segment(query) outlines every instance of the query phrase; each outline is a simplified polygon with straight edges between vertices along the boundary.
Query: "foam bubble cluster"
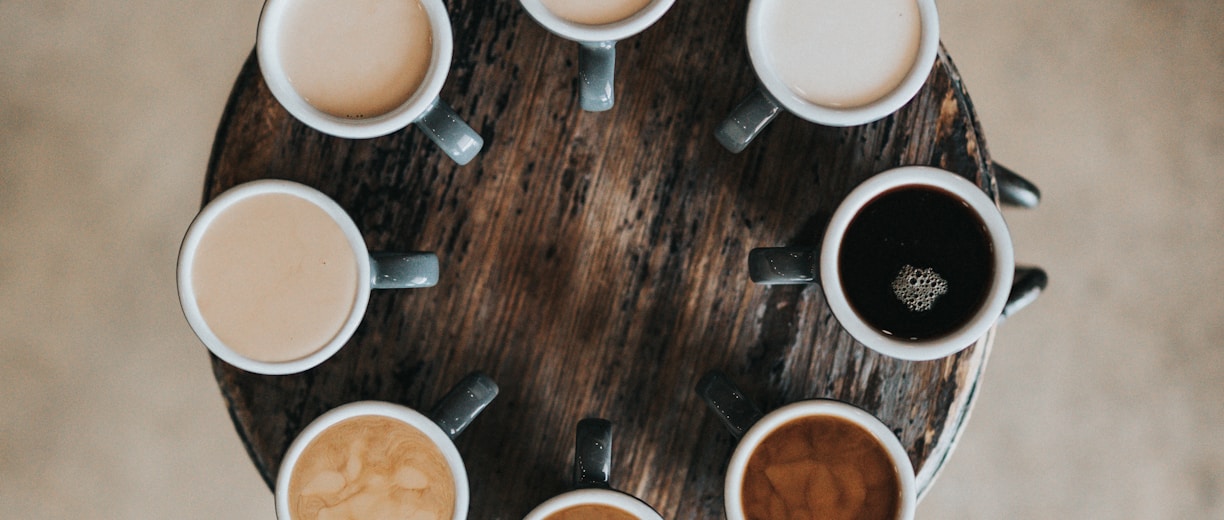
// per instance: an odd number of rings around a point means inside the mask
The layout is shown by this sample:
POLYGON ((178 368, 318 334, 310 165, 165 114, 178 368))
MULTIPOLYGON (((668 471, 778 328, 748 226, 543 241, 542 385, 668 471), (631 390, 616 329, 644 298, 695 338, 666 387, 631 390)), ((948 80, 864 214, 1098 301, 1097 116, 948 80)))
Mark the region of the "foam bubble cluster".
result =
POLYGON ((939 297, 947 293, 948 289, 948 282, 931 268, 921 269, 907 264, 900 271, 892 283, 892 288, 896 297, 906 305, 908 309, 914 312, 922 312, 929 311, 939 297))

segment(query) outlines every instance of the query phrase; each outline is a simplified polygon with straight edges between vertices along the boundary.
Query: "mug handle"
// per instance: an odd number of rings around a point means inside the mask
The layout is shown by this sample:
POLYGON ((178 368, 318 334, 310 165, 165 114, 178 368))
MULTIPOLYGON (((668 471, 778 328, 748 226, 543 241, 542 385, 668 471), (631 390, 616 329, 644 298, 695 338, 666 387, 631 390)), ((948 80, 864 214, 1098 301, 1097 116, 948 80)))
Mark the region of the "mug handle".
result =
POLYGON ((583 110, 594 112, 607 111, 614 106, 615 41, 604 42, 580 42, 578 66, 579 72, 580 104, 583 110))
POLYGON ((437 283, 439 278, 439 260, 435 253, 427 252, 395 253, 379 252, 371 254, 371 287, 375 289, 393 289, 434 287, 437 283))
POLYGON ((573 480, 575 489, 593 488, 610 489, 610 480, 612 449, 612 423, 604 419, 594 418, 588 418, 580 421, 577 426, 575 441, 575 455, 573 480))
POLYGON ((779 285, 819 283, 818 251, 810 248, 790 247, 773 247, 769 248, 757 248, 750 251, 748 262, 750 279, 757 284, 766 285, 779 285))
POLYGON ((1008 318, 1035 301, 1048 284, 1048 274, 1040 267, 1018 266, 1015 271, 1012 287, 1009 294, 1008 300, 997 323, 1001 324, 1008 318))
POLYGON ((479 372, 475 372, 468 375, 447 393, 435 406, 429 416, 451 439, 455 439, 494 399, 499 391, 497 384, 485 374, 479 372))
POLYGON ((1036 185, 1022 177, 1012 170, 998 163, 993 163, 992 168, 999 190, 1000 204, 1027 209, 1036 208, 1040 202, 1041 194, 1036 185))
POLYGON ((715 131, 715 136, 722 145, 733 153, 741 153, 747 146, 781 111, 780 103, 760 86, 734 109, 715 131))
POLYGON ((414 123, 422 131, 455 162, 460 165, 466 165, 477 155, 483 146, 483 138, 456 114, 453 109, 438 97, 414 123))
POLYGON ((697 384, 696 391, 706 402, 724 424, 737 439, 741 438, 755 423, 763 417, 762 413, 724 373, 717 371, 709 371, 697 384))

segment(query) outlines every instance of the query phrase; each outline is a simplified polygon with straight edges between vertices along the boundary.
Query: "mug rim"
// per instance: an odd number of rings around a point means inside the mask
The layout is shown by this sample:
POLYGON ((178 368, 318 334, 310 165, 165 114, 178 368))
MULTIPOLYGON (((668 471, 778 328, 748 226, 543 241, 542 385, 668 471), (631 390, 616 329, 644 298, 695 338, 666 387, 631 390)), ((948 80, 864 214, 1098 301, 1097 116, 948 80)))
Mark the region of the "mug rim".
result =
POLYGON ((213 354, 227 363, 249 372, 268 375, 283 375, 301 372, 318 365, 339 351, 357 329, 364 316, 371 291, 371 270, 369 253, 363 237, 352 219, 339 204, 325 194, 311 187, 292 181, 277 179, 261 179, 240 184, 228 189, 206 204, 189 226, 180 248, 176 273, 180 305, 189 324, 198 337, 213 354), (196 253, 201 240, 215 219, 241 200, 264 194, 285 194, 295 196, 320 208, 340 227, 352 250, 357 266, 357 292, 350 312, 343 324, 328 343, 304 357, 284 362, 270 362, 253 360, 236 352, 215 334, 204 319, 196 299, 192 274, 196 253))
POLYGON ((399 420, 425 434, 442 453, 448 464, 455 488, 455 520, 466 519, 470 496, 469 484, 463 459, 453 441, 432 419, 409 407, 385 401, 366 400, 348 403, 329 410, 312 421, 295 438, 282 460, 275 486, 274 495, 277 519, 290 520, 288 488, 294 467, 301 454, 317 436, 330 427, 346 419, 362 416, 378 416, 399 420))
POLYGON ((809 399, 785 405, 767 414, 752 425, 739 441, 728 464, 724 485, 724 500, 725 514, 729 520, 743 520, 741 490, 744 474, 751 455, 764 439, 779 427, 793 420, 806 417, 829 416, 841 418, 861 427, 869 433, 887 453, 897 471, 899 491, 901 496, 897 518, 907 520, 913 518, 917 501, 915 473, 907 452, 891 429, 878 418, 862 409, 851 404, 831 399, 809 399))
POLYGON ((961 351, 985 335, 998 319, 1006 305, 1014 275, 1014 252, 1010 234, 998 206, 977 185, 962 177, 942 169, 925 166, 903 166, 874 175, 852 190, 837 208, 831 218, 822 241, 819 263, 820 283, 828 304, 840 324, 857 340, 877 352, 899 359, 917 361, 937 359, 961 351), (985 226, 993 249, 994 275, 984 301, 970 318, 954 331, 936 337, 919 340, 904 340, 883 333, 865 322, 850 304, 841 282, 839 270, 839 254, 842 241, 849 225, 865 205, 882 193, 905 186, 924 186, 942 190, 965 202, 985 226))
POLYGON ((259 17, 256 39, 256 53, 261 73, 271 93, 294 118, 321 132, 338 137, 355 139, 379 137, 399 130, 418 120, 438 98, 449 72, 453 51, 453 33, 447 10, 441 0, 416 0, 426 12, 430 23, 432 46, 429 68, 421 84, 409 98, 399 106, 383 114, 361 119, 344 118, 321 111, 305 100, 292 85, 283 67, 278 43, 286 10, 295 0, 266 0, 259 17))
POLYGON ((653 0, 643 8, 626 18, 612 23, 600 25, 583 24, 567 20, 553 13, 539 0, 520 0, 520 4, 536 22, 551 32, 566 39, 578 42, 597 42, 618 41, 637 34, 654 24, 673 6, 675 0, 653 0))
POLYGON ((939 20, 935 0, 916 0, 919 10, 920 37, 918 50, 914 61, 901 83, 891 91, 878 99, 859 106, 837 108, 817 104, 801 97, 782 81, 769 64, 763 41, 762 31, 758 30, 764 10, 772 0, 752 0, 749 5, 746 23, 746 37, 750 59, 759 81, 767 92, 790 112, 812 123, 841 127, 861 125, 876 121, 894 113, 909 102, 925 84, 936 58, 939 46, 939 20))
POLYGON ((613 489, 597 488, 583 488, 568 491, 552 497, 534 508, 525 516, 523 520, 543 520, 552 514, 573 506, 591 504, 606 505, 623 510, 641 519, 648 520, 662 520, 661 515, 650 506, 640 499, 627 493, 613 489))

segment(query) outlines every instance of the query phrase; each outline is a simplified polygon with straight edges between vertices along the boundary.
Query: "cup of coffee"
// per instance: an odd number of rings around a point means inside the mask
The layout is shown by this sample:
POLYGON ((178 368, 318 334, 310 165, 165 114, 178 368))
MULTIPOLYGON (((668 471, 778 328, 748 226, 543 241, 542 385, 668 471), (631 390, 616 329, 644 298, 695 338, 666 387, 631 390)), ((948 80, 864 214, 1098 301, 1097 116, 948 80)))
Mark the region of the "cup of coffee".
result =
POLYGON ((520 0, 523 7, 542 26, 557 35, 580 44, 578 65, 580 106, 586 111, 606 111, 614 106, 615 42, 637 34, 658 21, 673 4, 675 0, 520 0))
POLYGON ((736 107, 715 132, 720 142, 732 152, 740 153, 783 108, 801 118, 817 124, 840 127, 860 125, 882 119, 908 103, 924 84, 936 57, 939 43, 939 22, 934 0, 753 0, 749 3, 746 26, 747 46, 759 83, 757 90, 736 107))
POLYGON ((850 519, 863 520, 908 520, 913 518, 916 502, 916 488, 913 468, 906 451, 892 431, 876 417, 850 404, 826 399, 807 400, 790 404, 765 415, 722 373, 714 371, 703 377, 695 389, 739 441, 726 470, 724 493, 725 514, 728 520, 772 520, 790 518, 850 519))
POLYGON ((466 377, 443 398, 428 416, 402 405, 378 401, 361 401, 340 406, 316 418, 298 435, 283 458, 276 481, 275 502, 277 518, 281 520, 311 520, 333 518, 354 518, 371 519, 394 518, 450 520, 466 520, 469 503, 469 486, 465 465, 453 441, 498 394, 498 386, 484 374, 475 373, 466 377))
POLYGON ((235 186, 207 203, 189 227, 180 249, 177 272, 180 303, 188 323, 210 351, 226 362, 250 372, 273 375, 296 373, 314 367, 336 353, 354 333, 363 318, 371 289, 418 288, 435 286, 440 271, 435 253, 370 253, 355 223, 335 201, 313 188, 286 180, 258 180, 235 186))
POLYGON ((834 211, 818 250, 798 247, 762 248, 750 251, 748 262, 750 278, 758 284, 821 284, 826 301, 841 325, 860 343, 885 355, 908 360, 931 360, 959 352, 983 336, 1001 316, 1011 291, 1015 267, 1010 234, 995 202, 969 180, 938 168, 909 165, 875 175, 855 188, 834 211))
POLYGON ((449 70, 453 48, 452 30, 446 9, 441 0, 267 0, 261 13, 257 33, 257 55, 262 74, 272 94, 291 115, 319 131, 342 138, 371 138, 393 133, 413 122, 459 165, 468 163, 482 148, 484 140, 438 97, 449 70))
POLYGON ((612 425, 608 420, 591 418, 580 421, 577 427, 572 490, 554 497, 539 505, 526 516, 524 520, 662 520, 660 514, 639 499, 610 487, 612 437, 611 431, 612 425))

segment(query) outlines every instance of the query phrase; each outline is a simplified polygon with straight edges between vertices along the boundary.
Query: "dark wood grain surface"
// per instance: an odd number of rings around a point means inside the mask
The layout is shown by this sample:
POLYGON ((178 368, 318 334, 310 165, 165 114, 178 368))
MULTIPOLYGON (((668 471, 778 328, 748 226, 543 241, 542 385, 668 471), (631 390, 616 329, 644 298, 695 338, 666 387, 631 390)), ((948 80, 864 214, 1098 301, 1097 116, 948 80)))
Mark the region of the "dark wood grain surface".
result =
POLYGON ((942 50, 928 82, 915 99, 891 118, 845 130, 816 126, 784 113, 743 154, 731 155, 712 137, 715 126, 756 84, 742 38, 746 0, 730 1, 713 14, 706 4, 680 1, 655 27, 618 45, 617 106, 607 113, 586 113, 577 108, 576 46, 540 29, 514 1, 457 0, 449 3, 456 40, 454 65, 442 95, 486 140, 485 150, 468 166, 455 166, 414 127, 373 140, 344 140, 320 134, 291 118, 266 90, 253 55, 241 70, 218 131, 205 185, 205 202, 235 184, 259 178, 286 178, 308 184, 332 196, 352 215, 372 250, 433 250, 441 257, 442 277, 435 289, 374 292, 364 322, 343 351, 313 370, 290 376, 260 376, 241 371, 213 358, 214 372, 239 434, 270 486, 289 443, 308 422, 332 407, 355 400, 382 399, 425 410, 467 372, 483 370, 501 385, 501 396, 458 440, 472 484, 472 518, 515 519, 569 485, 574 428, 582 417, 604 417, 615 423, 613 486, 644 498, 669 519, 721 519, 722 475, 734 441, 693 392, 694 384, 708 369, 722 369, 766 410, 802 398, 829 397, 854 403, 883 419, 907 447, 924 493, 950 451, 971 405, 991 337, 947 359, 912 363, 883 357, 854 342, 834 320, 818 287, 762 287, 749 283, 745 260, 751 247, 817 244, 834 205, 854 186, 872 174, 900 165, 935 165, 963 175, 995 194, 991 164, 971 105, 950 58, 942 50))

